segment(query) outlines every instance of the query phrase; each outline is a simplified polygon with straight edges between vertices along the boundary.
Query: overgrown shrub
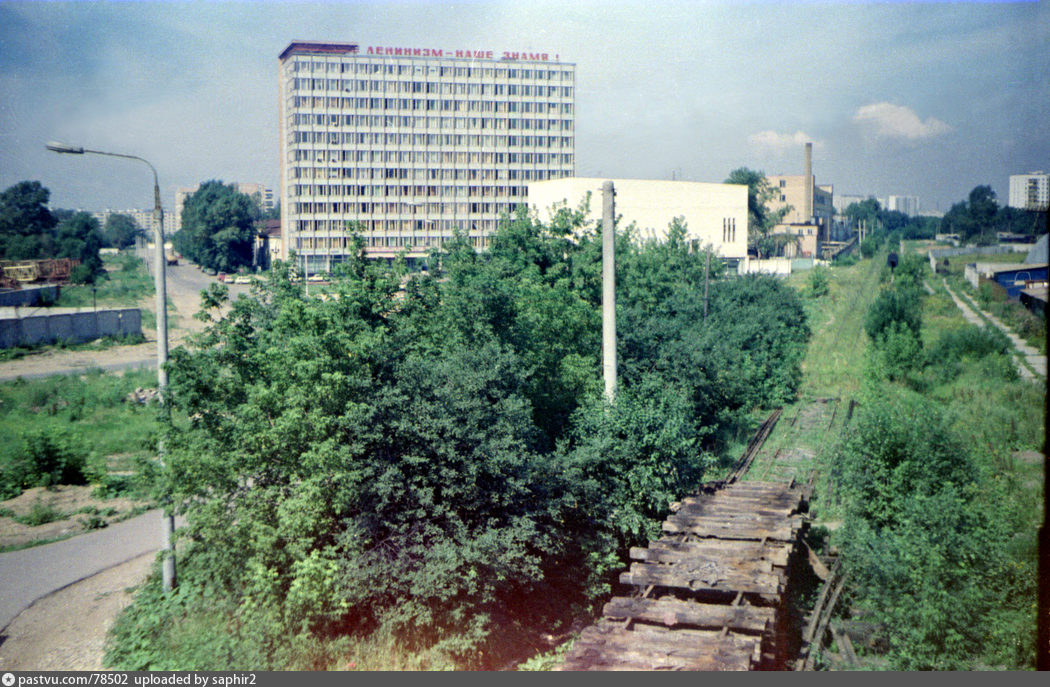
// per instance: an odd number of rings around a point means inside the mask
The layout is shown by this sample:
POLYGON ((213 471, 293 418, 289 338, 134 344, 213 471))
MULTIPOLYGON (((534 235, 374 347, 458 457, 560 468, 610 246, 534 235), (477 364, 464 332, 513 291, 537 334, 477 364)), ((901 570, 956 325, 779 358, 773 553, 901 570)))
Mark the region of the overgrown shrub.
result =
POLYGON ((868 310, 865 320, 865 330, 871 340, 877 341, 881 335, 895 323, 899 323, 911 332, 917 339, 920 335, 921 323, 921 303, 919 293, 914 289, 883 288, 868 310))
POLYGON ((69 485, 87 484, 88 453, 79 442, 70 435, 58 432, 32 431, 25 435, 21 450, 3 474, 3 493, 8 496, 15 496, 26 488, 64 484, 69 485))
MULTIPOLYGON (((188 517, 179 605, 144 592, 122 626, 119 666, 173 665, 178 639, 167 620, 189 627, 216 620, 208 607, 233 611, 223 625, 235 641, 217 638, 186 661, 226 669, 247 663, 285 668, 298 660, 283 648, 293 644, 318 657, 334 638, 346 635, 393 643, 438 665, 497 667, 499 636, 538 627, 556 628, 608 589, 612 567, 665 516, 669 503, 697 485, 711 461, 706 450, 735 410, 777 403, 795 395, 808 331, 801 303, 793 289, 764 276, 711 283, 708 319, 703 318, 704 256, 686 243, 684 227, 672 227, 668 241, 645 243, 621 233, 622 297, 619 316, 624 324, 618 397, 611 407, 602 399, 600 365, 600 240, 583 226, 583 213, 562 215, 548 228, 522 213, 501 227, 487 253, 477 254, 462 236, 448 243, 439 269, 404 280, 403 266, 369 263, 359 253, 343 265, 333 281, 334 299, 307 298, 285 264, 276 267, 250 298, 238 300, 189 347, 172 351, 165 442, 169 454, 163 489, 188 517)), ((220 288, 205 297, 217 307, 225 298, 220 288)))
POLYGON ((1003 487, 983 477, 969 442, 952 430, 949 419, 923 397, 893 385, 881 385, 861 406, 837 460, 842 470, 841 485, 848 513, 844 528, 837 533, 845 571, 856 596, 854 606, 869 610, 880 624, 893 668, 905 670, 939 670, 972 669, 983 664, 1015 668, 1031 668, 1034 656, 1035 558, 1034 537, 1026 537, 1027 545, 1017 548, 1001 504, 1012 500, 1003 487))
POLYGON ((809 277, 810 293, 811 297, 818 298, 827 294, 829 289, 829 280, 826 272, 824 268, 817 266, 810 271, 809 277))

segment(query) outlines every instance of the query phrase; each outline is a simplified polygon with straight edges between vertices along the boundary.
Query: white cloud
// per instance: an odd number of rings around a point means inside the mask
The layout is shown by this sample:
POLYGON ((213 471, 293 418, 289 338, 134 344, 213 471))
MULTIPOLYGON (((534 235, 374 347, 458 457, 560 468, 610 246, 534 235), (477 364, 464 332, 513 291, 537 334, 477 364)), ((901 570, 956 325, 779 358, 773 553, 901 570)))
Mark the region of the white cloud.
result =
POLYGON ((771 130, 766 130, 748 136, 748 143, 753 149, 765 153, 771 153, 778 156, 801 152, 806 142, 813 142, 815 150, 823 147, 823 142, 814 140, 811 136, 801 131, 797 131, 793 134, 781 133, 771 130))
POLYGON ((852 120, 877 138, 891 138, 915 141, 931 138, 952 131, 953 127, 944 122, 933 117, 929 117, 924 121, 910 108, 885 102, 880 102, 859 107, 852 120))

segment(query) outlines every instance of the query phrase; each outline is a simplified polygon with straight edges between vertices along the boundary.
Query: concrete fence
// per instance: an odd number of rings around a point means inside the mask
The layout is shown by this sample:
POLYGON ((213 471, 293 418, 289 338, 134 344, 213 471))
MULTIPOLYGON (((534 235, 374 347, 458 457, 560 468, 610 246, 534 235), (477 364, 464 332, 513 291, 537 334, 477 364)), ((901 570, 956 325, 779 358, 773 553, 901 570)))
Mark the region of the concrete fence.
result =
POLYGON ((59 298, 60 288, 57 284, 33 287, 24 287, 19 289, 0 291, 0 306, 13 307, 31 307, 40 305, 46 302, 54 302, 59 298))
POLYGON ((141 334, 141 310, 131 309, 91 310, 30 315, 24 317, 0 316, 0 348, 40 345, 63 341, 79 343, 107 336, 122 336, 141 334))

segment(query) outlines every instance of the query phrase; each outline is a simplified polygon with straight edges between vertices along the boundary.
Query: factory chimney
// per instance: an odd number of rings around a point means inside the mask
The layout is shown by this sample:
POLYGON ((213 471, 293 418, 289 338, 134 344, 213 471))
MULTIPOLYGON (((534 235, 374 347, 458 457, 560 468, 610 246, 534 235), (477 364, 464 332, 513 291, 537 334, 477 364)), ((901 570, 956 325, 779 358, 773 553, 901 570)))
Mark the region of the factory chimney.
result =
POLYGON ((813 217, 813 200, 814 192, 812 162, 812 143, 808 141, 805 145, 805 183, 803 213, 803 221, 810 222, 813 217))

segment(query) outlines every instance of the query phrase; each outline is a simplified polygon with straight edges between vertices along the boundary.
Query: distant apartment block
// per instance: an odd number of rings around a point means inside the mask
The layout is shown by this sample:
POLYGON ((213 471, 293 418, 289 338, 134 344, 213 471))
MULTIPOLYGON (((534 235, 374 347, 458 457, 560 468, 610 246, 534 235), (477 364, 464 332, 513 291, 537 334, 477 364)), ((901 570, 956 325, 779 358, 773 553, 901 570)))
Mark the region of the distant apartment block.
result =
MULTIPOLYGON (((232 186, 241 193, 251 196, 258 194, 261 208, 264 212, 271 210, 275 207, 275 195, 273 190, 259 183, 250 183, 232 182, 232 186)), ((180 187, 176 189, 175 198, 175 217, 176 221, 175 230, 181 228, 182 211, 186 199, 200 188, 200 183, 192 187, 180 187)))
POLYGON ((812 143, 805 143, 804 175, 768 175, 767 179, 775 194, 768 206, 772 210, 778 210, 786 206, 791 207, 783 219, 783 224, 812 225, 818 228, 817 235, 817 243, 829 240, 832 221, 835 213, 833 185, 816 185, 812 169, 812 143))
POLYGON ((833 201, 833 206, 836 214, 840 215, 844 215, 847 208, 852 204, 862 202, 869 199, 874 199, 874 196, 869 195, 849 194, 835 194, 833 201))
POLYGON ((890 211, 898 211, 910 217, 919 215, 919 200, 917 196, 909 196, 889 195, 887 201, 885 208, 890 211))
POLYGON ((285 259, 293 249, 310 272, 328 269, 346 258, 349 244, 348 225, 364 238, 367 256, 390 259, 404 250, 410 258, 422 257, 460 229, 476 249, 485 249, 500 217, 526 202, 527 186, 534 182, 573 176, 575 169, 575 66, 552 54, 433 48, 398 48, 293 41, 279 56, 280 99, 282 248, 285 259))
MULTIPOLYGON (((666 236, 668 227, 676 217, 685 220, 688 238, 698 242, 698 248, 712 246, 714 253, 729 260, 733 264, 747 259, 747 185, 656 180, 612 179, 615 192, 615 211, 621 228, 634 223, 642 237, 656 236, 662 238, 666 236)), ((569 178, 530 183, 528 187, 529 206, 544 223, 558 206, 575 209, 589 198, 587 221, 601 223, 603 203, 602 188, 605 178, 569 178)))
MULTIPOLYGON (((103 228, 110 216, 116 214, 122 214, 130 216, 145 233, 149 237, 155 236, 157 225, 154 210, 142 210, 138 209, 118 210, 105 210, 91 213, 99 222, 103 228)), ((164 234, 169 236, 178 229, 176 217, 167 209, 164 213, 163 224, 164 234)))
POLYGON ((1008 205, 1014 208, 1030 210, 1046 210, 1050 201, 1050 174, 1040 171, 1017 175, 1010 175, 1009 180, 1009 190, 1008 205))

